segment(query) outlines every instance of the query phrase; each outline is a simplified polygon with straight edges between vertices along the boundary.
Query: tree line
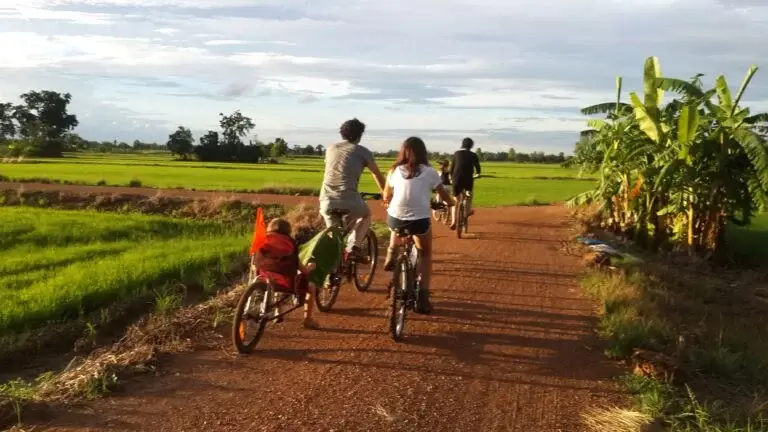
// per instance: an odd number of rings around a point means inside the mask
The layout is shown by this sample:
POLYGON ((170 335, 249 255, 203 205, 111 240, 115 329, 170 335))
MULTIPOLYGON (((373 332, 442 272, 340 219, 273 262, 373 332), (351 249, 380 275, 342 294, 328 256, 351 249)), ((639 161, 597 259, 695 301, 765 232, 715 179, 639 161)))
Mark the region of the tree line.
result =
POLYGON ((209 130, 199 138, 199 144, 195 144, 195 140, 190 129, 180 125, 176 131, 170 134, 165 147, 174 155, 184 160, 195 158, 202 161, 233 162, 248 162, 252 163, 267 162, 276 162, 278 158, 290 155, 298 155, 311 156, 324 154, 324 146, 320 145, 314 146, 310 145, 289 147, 285 139, 278 137, 269 143, 265 143, 254 137, 246 140, 250 131, 254 129, 255 125, 251 118, 238 111, 228 115, 219 112, 219 118, 220 131, 209 130))
MULTIPOLYGON (((475 151, 481 161, 489 161, 529 163, 562 164, 569 160, 572 156, 567 156, 562 152, 555 154, 546 154, 540 151, 536 151, 529 153, 519 152, 512 148, 506 151, 492 152, 487 152, 478 147, 475 151)), ((454 153, 440 152, 430 152, 429 156, 431 160, 450 159, 454 153)), ((390 150, 386 152, 374 152, 376 157, 395 158, 398 154, 399 150, 390 150)))
MULTIPOLYGON (((180 159, 223 162, 275 162, 283 156, 323 156, 326 148, 322 145, 289 145, 284 138, 277 137, 268 144, 249 134, 255 127, 253 120, 238 110, 228 115, 219 112, 219 130, 208 130, 196 141, 190 129, 181 125, 169 135, 166 143, 149 143, 136 140, 131 144, 124 142, 87 140, 72 131, 79 125, 76 115, 68 113, 68 108, 72 98, 70 94, 46 90, 38 91, 33 90, 20 95, 21 103, 0 102, 0 154, 13 156, 50 157, 62 157, 64 152, 87 151, 109 153, 144 151, 168 151, 180 159)), ((545 163, 563 163, 569 159, 563 154, 546 154, 540 151, 529 153, 519 152, 512 148, 507 151, 487 152, 477 147, 476 152, 482 161, 499 161, 545 163)), ((376 152, 377 156, 393 158, 397 155, 397 149, 386 152, 376 152)), ((437 152, 429 154, 432 159, 450 158, 451 154, 437 152)))

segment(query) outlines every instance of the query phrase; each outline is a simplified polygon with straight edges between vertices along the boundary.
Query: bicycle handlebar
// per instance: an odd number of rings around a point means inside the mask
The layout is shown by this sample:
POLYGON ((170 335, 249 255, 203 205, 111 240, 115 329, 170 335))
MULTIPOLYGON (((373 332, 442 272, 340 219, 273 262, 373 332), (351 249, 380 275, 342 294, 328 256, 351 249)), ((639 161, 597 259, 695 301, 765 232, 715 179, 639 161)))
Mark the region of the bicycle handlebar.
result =
POLYGON ((382 194, 380 193, 374 193, 360 192, 360 196, 364 199, 369 198, 375 200, 381 200, 382 198, 382 194))

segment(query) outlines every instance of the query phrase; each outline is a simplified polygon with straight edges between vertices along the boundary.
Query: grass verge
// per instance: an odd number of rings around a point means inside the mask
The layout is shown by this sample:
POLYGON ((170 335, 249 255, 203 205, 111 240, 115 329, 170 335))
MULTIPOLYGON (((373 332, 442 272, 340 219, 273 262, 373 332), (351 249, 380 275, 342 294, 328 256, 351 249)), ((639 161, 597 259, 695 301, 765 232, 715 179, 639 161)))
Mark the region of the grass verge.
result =
MULTIPOLYGON (((727 275, 705 271, 700 266, 662 263, 646 259, 644 263, 613 262, 615 270, 603 268, 589 270, 582 280, 583 288, 600 303, 599 334, 610 343, 606 353, 609 357, 628 360, 633 366, 633 373, 622 379, 626 387, 634 396, 636 410, 645 420, 656 419, 666 430, 679 431, 748 432, 768 430, 768 398, 765 392, 768 385, 768 341, 762 336, 768 317, 768 303, 759 299, 756 294, 759 279, 753 274, 727 275)), ((586 415, 593 422, 604 413, 586 415)))
MULTIPOLYGON (((147 310, 155 300, 173 303, 180 297, 186 302, 213 294, 215 284, 228 274, 244 269, 256 205, 234 200, 203 201, 162 196, 148 197, 133 195, 100 195, 6 190, 0 193, 0 302, 3 306, 0 312, 0 369, 9 370, 27 362, 30 357, 69 351, 75 344, 77 354, 124 328, 147 310), (175 287, 182 287, 181 293, 167 294, 175 287)), ((307 228, 321 223, 316 209, 301 207, 286 213, 282 205, 263 205, 267 219, 285 215, 292 221, 297 235, 312 235, 314 231, 307 228)))

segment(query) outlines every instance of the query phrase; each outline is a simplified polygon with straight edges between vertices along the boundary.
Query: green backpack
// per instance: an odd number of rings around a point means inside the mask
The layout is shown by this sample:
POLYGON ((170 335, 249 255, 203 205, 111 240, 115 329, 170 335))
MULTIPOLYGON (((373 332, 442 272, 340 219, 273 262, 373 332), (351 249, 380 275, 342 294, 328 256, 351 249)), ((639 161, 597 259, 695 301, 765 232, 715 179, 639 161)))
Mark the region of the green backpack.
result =
POLYGON ((314 262, 316 267, 308 277, 308 281, 318 286, 322 286, 325 282, 327 276, 335 270, 339 263, 343 253, 343 231, 337 227, 329 227, 320 232, 307 242, 303 244, 299 247, 299 257, 302 265, 306 265, 310 262, 314 262))

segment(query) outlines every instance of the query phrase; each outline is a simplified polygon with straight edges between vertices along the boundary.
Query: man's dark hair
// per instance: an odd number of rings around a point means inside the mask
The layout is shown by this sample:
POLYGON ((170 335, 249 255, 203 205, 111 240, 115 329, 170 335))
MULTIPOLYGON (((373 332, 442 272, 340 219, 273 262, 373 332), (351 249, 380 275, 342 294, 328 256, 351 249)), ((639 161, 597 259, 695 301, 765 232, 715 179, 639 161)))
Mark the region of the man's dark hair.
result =
POLYGON ((347 141, 352 142, 358 142, 361 138, 365 130, 365 124, 360 121, 356 118, 354 118, 351 120, 345 121, 341 126, 339 131, 342 138, 347 141))
POLYGON ((462 140, 462 142, 461 147, 464 149, 470 149, 473 147, 474 143, 474 142, 471 138, 467 137, 462 140))

